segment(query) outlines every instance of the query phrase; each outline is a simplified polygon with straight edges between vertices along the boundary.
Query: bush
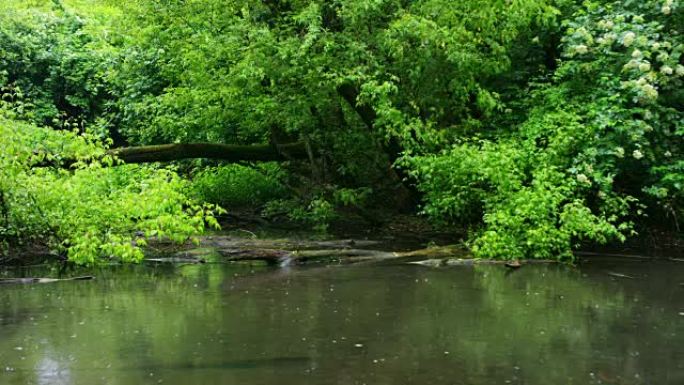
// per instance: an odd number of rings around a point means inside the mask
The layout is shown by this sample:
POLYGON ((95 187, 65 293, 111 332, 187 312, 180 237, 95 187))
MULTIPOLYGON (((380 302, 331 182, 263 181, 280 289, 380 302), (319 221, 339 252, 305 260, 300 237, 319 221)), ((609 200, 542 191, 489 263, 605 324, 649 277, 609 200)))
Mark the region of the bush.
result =
POLYGON ((12 99, 16 111, 21 118, 37 124, 61 129, 84 128, 86 124, 92 124, 98 117, 102 118, 112 98, 107 79, 113 63, 113 47, 104 42, 102 37, 107 33, 93 33, 91 24, 96 22, 94 18, 86 21, 65 9, 56 1, 52 7, 26 7, 17 2, 0 11, 0 95, 4 100, 12 99))
POLYGON ((572 248, 587 240, 599 243, 623 239, 632 233, 633 220, 655 212, 682 213, 684 200, 682 137, 684 133, 681 90, 684 83, 684 67, 680 64, 684 48, 681 36, 681 10, 661 7, 656 1, 635 2, 590 2, 565 23, 566 33, 562 40, 563 58, 550 81, 537 84, 526 103, 529 107, 527 120, 513 131, 497 135, 498 140, 468 140, 437 155, 416 156, 408 160, 425 194, 425 213, 441 220, 467 219, 469 223, 484 222, 469 241, 476 256, 496 258, 549 258, 572 259, 572 248))
POLYGON ((285 195, 286 191, 278 180, 279 168, 278 164, 268 164, 252 167, 234 164, 206 168, 197 173, 192 180, 194 194, 199 200, 219 205, 225 208, 246 207, 260 207, 268 201, 281 198, 285 195))
POLYGON ((167 238, 180 243, 192 235, 201 233, 206 225, 218 226, 209 206, 198 204, 188 196, 188 184, 172 171, 133 165, 109 167, 115 160, 105 156, 105 145, 87 136, 68 131, 54 131, 0 117, 0 146, 3 150, 0 154, 0 240, 4 254, 10 252, 13 245, 28 242, 46 242, 55 250, 66 254, 70 260, 80 264, 93 264, 103 260, 118 260, 126 262, 138 262, 144 257, 141 249, 147 237, 167 238), (58 162, 60 157, 66 159, 79 159, 73 169, 35 167, 36 163, 45 161, 58 162))

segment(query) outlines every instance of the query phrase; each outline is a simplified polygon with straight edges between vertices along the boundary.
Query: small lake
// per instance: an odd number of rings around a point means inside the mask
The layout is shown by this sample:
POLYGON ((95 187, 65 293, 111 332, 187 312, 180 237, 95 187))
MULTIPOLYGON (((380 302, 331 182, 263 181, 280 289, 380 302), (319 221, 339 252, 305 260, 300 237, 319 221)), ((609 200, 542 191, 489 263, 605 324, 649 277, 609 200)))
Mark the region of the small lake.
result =
MULTIPOLYGON (((501 266, 472 266, 437 268, 409 265, 383 265, 273 268, 218 264, 175 266, 129 266, 68 273, 97 275, 96 280, 0 286, 0 384, 305 384, 535 384, 546 385, 565 384, 684 384, 684 262, 603 260, 575 266, 533 265, 512 271, 501 266)), ((5 270, 0 276, 45 276, 54 273, 38 270, 5 270)))

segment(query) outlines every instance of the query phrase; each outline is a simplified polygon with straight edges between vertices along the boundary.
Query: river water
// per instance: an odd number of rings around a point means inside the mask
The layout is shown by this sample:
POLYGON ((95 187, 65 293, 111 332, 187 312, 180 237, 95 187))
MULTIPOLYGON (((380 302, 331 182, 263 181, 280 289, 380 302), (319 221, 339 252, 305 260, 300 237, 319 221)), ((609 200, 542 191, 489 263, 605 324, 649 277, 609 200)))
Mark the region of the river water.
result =
MULTIPOLYGON (((304 267, 278 268, 213 264, 172 267, 132 266, 86 271, 97 276, 96 280, 24 285, 0 285, 0 384, 328 384, 582 384, 684 384, 684 262, 669 261, 618 261, 602 260, 575 267, 548 265, 526 266, 514 272, 500 266, 432 268, 411 265, 304 267)), ((4 276, 47 276, 46 270, 13 271, 0 272, 4 276)))

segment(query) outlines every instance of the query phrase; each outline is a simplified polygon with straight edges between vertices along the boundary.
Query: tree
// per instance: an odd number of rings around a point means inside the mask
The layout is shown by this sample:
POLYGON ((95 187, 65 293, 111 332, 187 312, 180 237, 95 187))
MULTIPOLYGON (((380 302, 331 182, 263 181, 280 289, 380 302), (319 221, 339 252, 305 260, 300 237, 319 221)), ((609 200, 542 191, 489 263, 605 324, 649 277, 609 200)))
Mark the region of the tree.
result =
MULTIPOLYGON (((647 223, 646 215, 678 228, 683 202, 682 119, 682 11, 675 1, 484 0, 456 2, 445 0, 249 0, 125 1, 115 7, 84 10, 90 0, 66 0, 31 12, 22 4, 11 5, 0 30, 0 50, 14 61, 0 61, 0 82, 11 119, 27 120, 59 129, 76 127, 86 137, 115 142, 114 148, 101 147, 86 158, 96 162, 113 154, 134 162, 204 157, 234 160, 288 160, 279 167, 278 182, 293 194, 269 205, 269 210, 280 204, 298 217, 328 220, 335 204, 384 204, 391 200, 414 209, 419 199, 424 213, 437 222, 464 223, 472 232, 468 243, 477 256, 498 258, 553 257, 572 259, 572 249, 584 243, 623 240, 647 223)), ((192 162, 190 174, 208 175, 203 182, 222 183, 217 175, 235 175, 232 171, 202 174, 207 162, 192 162)))
POLYGON ((477 221, 482 217, 485 223, 470 241, 476 255, 495 258, 552 257, 572 258, 571 249, 588 241, 604 243, 633 235, 633 221, 644 222, 647 214, 670 219, 677 228, 677 217, 682 211, 682 137, 684 133, 681 92, 684 70, 682 65, 681 10, 673 12, 673 2, 630 2, 589 2, 564 22, 565 33, 562 39, 563 57, 551 78, 531 84, 532 97, 526 100, 527 120, 509 132, 488 140, 471 138, 442 153, 413 157, 411 161, 426 197, 426 212, 438 218, 477 221))

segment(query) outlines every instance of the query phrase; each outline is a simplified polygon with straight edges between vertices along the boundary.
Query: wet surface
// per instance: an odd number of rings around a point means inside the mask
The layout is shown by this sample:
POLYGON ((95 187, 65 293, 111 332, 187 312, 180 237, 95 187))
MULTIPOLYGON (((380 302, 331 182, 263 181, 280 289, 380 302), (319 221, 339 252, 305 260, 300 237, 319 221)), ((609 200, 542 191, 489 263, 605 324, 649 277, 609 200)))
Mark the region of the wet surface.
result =
MULTIPOLYGON (((213 264, 166 267, 138 266, 71 272, 75 275, 93 274, 96 280, 0 286, 0 384, 486 384, 684 384, 684 262, 604 260, 573 267, 537 264, 512 271, 500 266, 469 266, 437 269, 404 265, 271 268, 213 264)), ((49 276, 46 270, 4 271, 0 276, 49 276)))

